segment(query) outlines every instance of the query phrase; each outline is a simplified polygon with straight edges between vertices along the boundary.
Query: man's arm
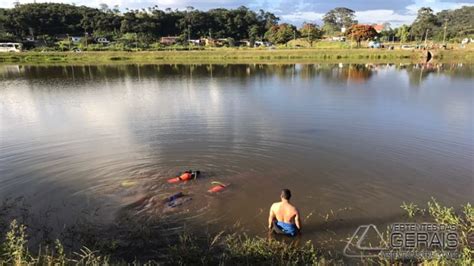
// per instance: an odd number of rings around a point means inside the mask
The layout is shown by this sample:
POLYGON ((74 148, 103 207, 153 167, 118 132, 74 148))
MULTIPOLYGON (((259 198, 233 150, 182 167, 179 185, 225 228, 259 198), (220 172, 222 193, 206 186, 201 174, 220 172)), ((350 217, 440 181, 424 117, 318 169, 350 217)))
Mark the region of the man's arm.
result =
POLYGON ((301 231, 301 223, 300 214, 298 209, 296 209, 295 222, 295 224, 299 231, 301 231))
POLYGON ((271 229, 273 224, 273 220, 275 219, 275 215, 273 209, 274 205, 272 205, 270 209, 268 221, 268 229, 271 229))

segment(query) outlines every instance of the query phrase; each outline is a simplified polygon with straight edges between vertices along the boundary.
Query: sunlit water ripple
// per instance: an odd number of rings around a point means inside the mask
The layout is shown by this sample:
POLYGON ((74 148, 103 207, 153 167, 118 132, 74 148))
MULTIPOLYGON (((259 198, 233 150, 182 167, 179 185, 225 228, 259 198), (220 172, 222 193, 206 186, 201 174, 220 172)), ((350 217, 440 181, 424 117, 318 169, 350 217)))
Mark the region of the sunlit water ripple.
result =
POLYGON ((422 204, 433 196, 455 206, 472 200, 474 151, 472 66, 444 65, 435 66, 367 65, 122 65, 112 66, 0 66, 0 194, 1 198, 26 196, 35 210, 40 211, 48 206, 57 206, 58 217, 66 222, 81 214, 81 210, 101 209, 102 215, 112 222, 120 213, 171 224, 162 234, 174 234, 186 227, 203 228, 241 224, 244 230, 259 234, 265 230, 267 210, 283 186, 292 189, 295 201, 305 215, 306 239, 318 239, 324 214, 342 209, 337 218, 355 224, 360 221, 389 220, 401 212, 399 206, 402 201, 412 201, 422 204), (177 185, 166 184, 166 180, 187 169, 199 169, 204 173, 201 179, 177 185), (183 192, 190 200, 175 208, 166 208, 163 198, 179 191, 183 192), (211 180, 231 184, 224 193, 217 195, 207 193, 211 180))

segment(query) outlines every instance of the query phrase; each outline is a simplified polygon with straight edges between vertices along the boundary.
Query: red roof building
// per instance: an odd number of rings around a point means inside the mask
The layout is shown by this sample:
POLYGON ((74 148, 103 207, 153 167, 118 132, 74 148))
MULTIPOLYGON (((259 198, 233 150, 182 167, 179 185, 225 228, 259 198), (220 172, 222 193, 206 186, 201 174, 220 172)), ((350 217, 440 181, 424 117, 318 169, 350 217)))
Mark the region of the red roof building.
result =
POLYGON ((385 26, 381 24, 376 24, 372 25, 374 29, 375 29, 377 33, 380 33, 383 29, 384 31, 385 26))

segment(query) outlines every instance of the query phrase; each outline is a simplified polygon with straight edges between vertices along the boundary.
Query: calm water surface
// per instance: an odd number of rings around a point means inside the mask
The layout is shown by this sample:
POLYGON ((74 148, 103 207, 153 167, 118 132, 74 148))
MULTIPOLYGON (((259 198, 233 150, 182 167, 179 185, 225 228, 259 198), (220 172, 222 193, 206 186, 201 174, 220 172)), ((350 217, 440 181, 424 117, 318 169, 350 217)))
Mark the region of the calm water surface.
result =
POLYGON ((174 220, 174 225, 163 233, 178 232, 187 226, 191 228, 221 228, 239 223, 242 229, 253 234, 264 234, 268 209, 271 203, 278 200, 279 190, 286 187, 293 191, 294 201, 304 214, 305 238, 321 242, 335 234, 344 239, 360 224, 398 222, 402 216, 401 201, 411 201, 422 205, 433 196, 445 204, 454 206, 473 201, 474 149, 474 69, 472 65, 313 65, 136 65, 74 66, 0 66, 0 199, 24 196, 35 211, 54 208, 57 223, 70 222, 89 210, 100 212, 101 221, 113 221, 120 213, 127 212, 164 222, 174 220), (204 174, 202 179, 178 185, 166 185, 166 179, 185 169, 200 169, 204 174), (192 199, 175 208, 162 207, 161 198, 181 190, 192 199), (224 193, 217 195, 207 193, 211 180, 231 184, 224 193))

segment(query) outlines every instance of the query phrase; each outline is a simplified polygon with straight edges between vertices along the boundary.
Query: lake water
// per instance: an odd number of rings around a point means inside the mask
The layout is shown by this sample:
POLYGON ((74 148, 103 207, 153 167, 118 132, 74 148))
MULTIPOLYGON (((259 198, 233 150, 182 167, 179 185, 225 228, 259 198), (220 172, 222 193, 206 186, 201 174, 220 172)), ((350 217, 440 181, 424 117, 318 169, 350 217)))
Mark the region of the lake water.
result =
POLYGON ((124 213, 172 225, 161 231, 164 235, 180 232, 183 228, 217 230, 239 224, 239 228, 251 234, 264 235, 269 205, 279 199, 280 188, 290 188, 293 193, 293 201, 303 214, 304 238, 313 240, 317 245, 332 238, 345 239, 360 224, 383 224, 401 221, 403 212, 399 207, 403 201, 424 205, 432 196, 447 205, 456 206, 473 201, 474 149, 474 66, 457 64, 441 65, 415 65, 298 64, 294 65, 123 65, 73 66, 0 66, 0 199, 24 196, 34 213, 55 210, 54 226, 70 223, 82 215, 96 213, 104 223, 112 222, 124 213), (202 179, 176 185, 167 184, 166 180, 187 168, 203 171, 202 179), (191 199, 174 208, 164 207, 161 199, 180 190, 191 199), (231 184, 222 194, 207 194, 213 180, 231 184))

